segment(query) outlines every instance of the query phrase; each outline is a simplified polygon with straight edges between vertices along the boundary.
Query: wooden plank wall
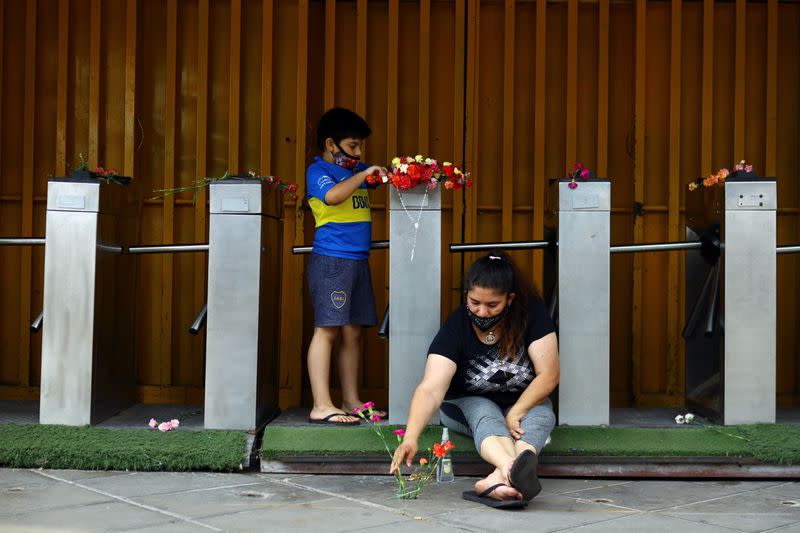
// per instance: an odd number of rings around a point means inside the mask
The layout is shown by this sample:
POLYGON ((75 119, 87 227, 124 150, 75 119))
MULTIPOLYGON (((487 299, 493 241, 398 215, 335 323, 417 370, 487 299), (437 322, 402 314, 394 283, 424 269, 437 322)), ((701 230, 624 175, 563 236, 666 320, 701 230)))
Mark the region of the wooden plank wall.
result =
MULTIPOLYGON (((686 182, 746 157, 760 173, 779 177, 778 242, 800 242, 800 36, 800 3, 789 1, 748 2, 611 0, 402 1, 398 0, 4 0, 0 10, 0 235, 43 235, 47 174, 63 174, 83 152, 93 164, 118 167, 141 182, 143 191, 186 183, 197 177, 251 169, 303 183, 304 169, 315 153, 313 129, 319 115, 334 104, 363 113, 375 131, 367 144, 367 159, 386 164, 394 155, 422 153, 463 163, 476 179, 472 191, 444 196, 444 242, 539 239, 545 230, 549 178, 559 177, 577 160, 612 180, 612 242, 619 243, 679 240, 683 232, 686 182)), ((680 405, 683 387, 683 262, 680 253, 612 257, 612 398, 615 406, 680 405)), ((185 330, 205 300, 205 255, 143 256, 140 269, 137 349, 139 396, 148 402, 200 402, 203 394, 203 337, 190 337, 185 330)), ((40 336, 28 332, 28 323, 41 309, 43 250, 0 248, 0 398, 34 398, 38 395, 40 336)), ((313 325, 303 273, 305 258, 290 255, 289 246, 311 242, 314 223, 302 207, 287 201, 282 262, 280 334, 280 396, 282 407, 310 402, 303 361, 313 325)), ((785 254, 778 259, 778 405, 800 405, 799 257, 785 254)), ((207 241, 207 194, 145 201, 141 229, 143 244, 207 241)), ((387 345, 371 331, 367 336, 361 380, 367 399, 386 401, 387 345)), ((443 249, 443 310, 458 306, 462 270, 475 256, 452 256, 443 249)), ((385 252, 375 251, 371 260, 377 307, 381 314, 387 302, 388 261, 385 252)), ((372 192, 374 239, 387 238, 387 191, 372 192)), ((544 262, 539 251, 513 254, 533 280, 541 284, 544 262)))

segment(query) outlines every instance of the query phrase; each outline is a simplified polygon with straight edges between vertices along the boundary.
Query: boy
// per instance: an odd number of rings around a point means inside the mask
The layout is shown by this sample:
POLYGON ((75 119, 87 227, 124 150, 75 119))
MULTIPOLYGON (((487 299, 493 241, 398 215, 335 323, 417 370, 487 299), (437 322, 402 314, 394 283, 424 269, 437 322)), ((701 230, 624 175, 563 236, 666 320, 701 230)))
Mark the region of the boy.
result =
MULTIPOLYGON (((308 369, 314 404, 308 422, 338 425, 358 425, 360 419, 352 414, 353 409, 362 405, 357 388, 362 329, 376 324, 376 314, 368 260, 371 238, 371 217, 366 178, 376 173, 385 175, 387 169, 360 163, 362 143, 371 133, 369 126, 358 114, 344 108, 332 108, 321 117, 317 130, 317 145, 321 153, 307 169, 307 198, 316 223, 312 254, 309 260, 307 274, 315 320, 315 328, 308 352, 308 369), (332 347, 340 332, 342 337, 339 359, 339 370, 343 401, 341 409, 334 406, 330 395, 329 380, 332 347)), ((386 413, 379 410, 374 413, 385 418, 386 413)))

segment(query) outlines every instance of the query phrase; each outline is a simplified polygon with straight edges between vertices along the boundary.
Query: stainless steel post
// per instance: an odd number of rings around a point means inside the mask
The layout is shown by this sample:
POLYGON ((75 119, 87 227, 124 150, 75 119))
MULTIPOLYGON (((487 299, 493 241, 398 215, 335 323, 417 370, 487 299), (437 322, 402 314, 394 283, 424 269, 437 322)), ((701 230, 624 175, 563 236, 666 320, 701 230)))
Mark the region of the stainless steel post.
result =
POLYGON ((774 178, 728 178, 725 183, 725 212, 723 228, 724 246, 722 252, 724 275, 724 342, 723 417, 724 424, 774 423, 776 411, 776 220, 777 190, 774 178))
POLYGON ((593 180, 580 183, 578 188, 570 190, 568 181, 559 182, 558 261, 559 342, 561 373, 559 389, 559 425, 609 425, 610 404, 610 181, 593 180))
MULTIPOLYGON (((392 188, 390 206, 390 271, 389 278, 391 319, 389 325, 389 424, 406 424, 411 395, 423 376, 427 351, 441 324, 441 196, 439 190, 426 191, 419 187, 413 190, 400 192, 392 188)), ((432 424, 439 420, 435 415, 432 424)))
POLYGON ((102 184, 96 180, 56 178, 49 181, 46 221, 47 226, 44 269, 43 326, 40 401, 40 422, 44 424, 87 425, 113 414, 133 400, 135 372, 133 341, 136 281, 135 264, 132 259, 119 253, 123 245, 135 241, 138 232, 139 198, 133 185, 102 184))
POLYGON ((262 409, 266 408, 261 380, 269 376, 259 375, 268 372, 260 360, 265 332, 260 331, 259 325, 262 305, 262 272, 264 265, 262 249, 266 244, 262 230, 267 188, 258 180, 232 180, 210 184, 210 195, 206 368, 204 424, 209 429, 254 430, 259 421, 262 409))

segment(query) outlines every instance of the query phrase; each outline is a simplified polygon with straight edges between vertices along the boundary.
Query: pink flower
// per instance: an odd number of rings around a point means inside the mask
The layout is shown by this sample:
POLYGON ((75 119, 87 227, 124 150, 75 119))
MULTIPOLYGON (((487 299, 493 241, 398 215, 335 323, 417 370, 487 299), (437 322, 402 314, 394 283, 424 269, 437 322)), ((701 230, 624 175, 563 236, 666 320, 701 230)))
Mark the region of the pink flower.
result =
POLYGON ((393 432, 392 433, 400 437, 404 437, 406 432, 405 429, 400 428, 400 429, 393 430, 393 432))
POLYGON ((590 171, 587 169, 582 169, 580 172, 580 178, 585 180, 589 178, 590 176, 590 171))
POLYGON ((578 162, 574 164, 574 170, 577 171, 583 169, 583 167, 582 163, 578 162))
POLYGON ((162 432, 164 432, 168 431, 173 428, 172 427, 170 423, 171 422, 163 422, 158 425, 158 430, 162 432))
POLYGON ((375 406, 374 402, 370 401, 367 402, 362 405, 362 409, 369 409, 374 407, 375 406))
POLYGON ((352 412, 354 415, 358 415, 361 416, 361 409, 359 408, 354 408, 352 412))
POLYGON ((753 168, 752 165, 746 165, 745 167, 745 171, 747 172, 751 172, 753 168))
POLYGON ((374 422, 379 422, 381 421, 381 417, 377 415, 372 415, 370 418, 371 421, 374 422))
POLYGON ((178 419, 172 419, 170 422, 172 428, 175 429, 179 427, 180 423, 178 419))
POLYGON ((568 186, 570 189, 574 189, 578 187, 578 184, 574 182, 570 182, 568 185, 568 186))
POLYGON ((151 418, 148 424, 149 428, 153 428, 157 427, 158 423, 154 418, 151 418))

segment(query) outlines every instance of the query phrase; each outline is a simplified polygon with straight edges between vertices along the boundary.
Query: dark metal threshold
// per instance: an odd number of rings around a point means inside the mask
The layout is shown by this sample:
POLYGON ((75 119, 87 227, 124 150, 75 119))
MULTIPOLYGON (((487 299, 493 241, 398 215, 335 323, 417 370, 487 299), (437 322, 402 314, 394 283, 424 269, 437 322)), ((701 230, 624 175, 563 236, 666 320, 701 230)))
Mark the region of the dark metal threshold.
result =
MULTIPOLYGON (((754 479, 800 479, 800 465, 778 465, 761 463, 750 457, 719 457, 713 456, 691 457, 629 457, 607 456, 543 456, 540 461, 539 475, 543 477, 616 478, 754 479)), ((383 456, 365 455, 282 455, 274 458, 261 460, 261 473, 339 474, 388 475, 389 460, 383 456)), ((477 456, 453 458, 455 473, 462 476, 486 476, 493 469, 477 456)))

